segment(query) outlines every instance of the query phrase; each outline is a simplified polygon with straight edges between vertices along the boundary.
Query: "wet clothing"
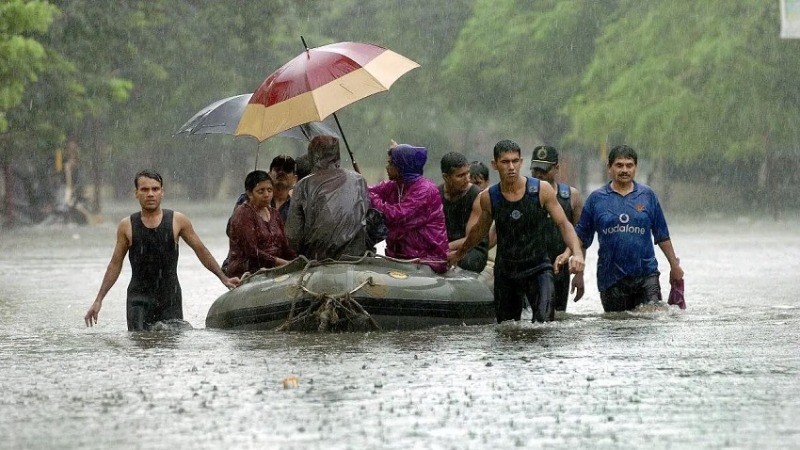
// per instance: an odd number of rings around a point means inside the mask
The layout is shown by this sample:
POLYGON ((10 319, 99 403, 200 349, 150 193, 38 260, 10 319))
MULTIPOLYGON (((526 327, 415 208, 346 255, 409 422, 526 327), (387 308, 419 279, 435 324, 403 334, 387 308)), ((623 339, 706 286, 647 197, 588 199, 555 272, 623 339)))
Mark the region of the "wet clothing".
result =
POLYGON ((659 280, 659 272, 648 275, 639 277, 627 277, 620 280, 611 287, 600 293, 601 301, 605 312, 617 312, 630 310, 634 309, 640 305, 658 302, 662 300, 661 290, 659 280))
MULTIPOLYGON (((570 275, 567 263, 561 266, 558 274, 553 273, 554 291, 554 309, 557 311, 565 311, 568 301, 570 285, 570 275)), ((555 261, 556 257, 565 251, 567 247, 562 237, 559 229, 553 220, 549 220, 546 237, 548 249, 548 254, 551 261, 555 261)), ((558 183, 556 195, 558 202, 564 211, 568 220, 574 225, 573 218, 573 211, 571 203, 571 190, 569 185, 565 183, 558 183)))
POLYGON ((576 232, 584 247, 588 248, 593 242, 594 233, 597 233, 599 244, 597 272, 597 284, 601 294, 626 277, 641 277, 659 273, 653 245, 670 239, 667 224, 657 196, 650 187, 634 182, 634 189, 624 197, 613 190, 610 183, 592 192, 587 199, 582 212, 580 221, 576 226, 576 232))
MULTIPOLYGON (((284 224, 288 221, 288 216, 291 206, 291 196, 287 197, 286 201, 282 204, 280 206, 277 210, 284 224)), ((274 197, 270 203, 271 208, 276 208, 276 203, 274 197)))
MULTIPOLYGON (((455 241, 465 237, 467 224, 470 217, 475 199, 481 191, 479 187, 473 184, 462 197, 453 201, 445 199, 444 185, 439 185, 439 192, 442 199, 446 223, 447 237, 449 242, 455 241)), ((463 269, 477 272, 481 272, 486 265, 488 257, 488 236, 477 245, 468 251, 465 257, 458 262, 458 266, 463 269)))
POLYGON ((230 225, 229 252, 227 259, 226 274, 230 277, 240 277, 246 272, 254 273, 261 268, 271 268, 276 266, 275 258, 277 257, 287 260, 293 259, 297 254, 289 247, 284 231, 283 221, 275 208, 269 207, 270 220, 266 221, 259 215, 257 209, 247 201, 235 209, 230 225))
POLYGON ((526 295, 534 313, 533 321, 548 321, 553 319, 553 300, 552 265, 548 256, 546 242, 543 237, 550 220, 546 211, 539 199, 539 180, 535 178, 526 178, 526 192, 520 200, 514 202, 505 199, 498 183, 488 188, 497 234, 497 254, 495 262, 495 275, 494 292, 498 323, 507 320, 519 320, 526 295))
POLYGON ((369 195, 372 206, 384 214, 388 233, 386 240, 386 256, 404 259, 412 259, 419 258, 436 272, 443 273, 447 270, 447 258, 448 244, 444 213, 441 199, 436 185, 429 179, 421 177, 410 183, 397 182, 391 180, 382 182, 369 188, 369 195))
POLYGON ((360 174, 339 167, 339 156, 338 149, 323 149, 316 151, 310 150, 309 156, 314 167, 312 174, 305 177, 296 184, 293 190, 293 199, 286 226, 286 232, 290 246, 310 259, 322 260, 327 258, 339 259, 343 256, 361 256, 367 251, 366 214, 369 204, 366 181, 360 174))
POLYGON ((155 322, 173 319, 183 319, 181 289, 177 275, 177 266, 179 251, 178 243, 174 237, 173 226, 174 211, 164 209, 161 223, 155 228, 147 228, 141 220, 141 211, 130 215, 132 230, 132 241, 128 254, 132 272, 131 280, 127 290, 127 322, 129 331, 148 330, 155 322))
POLYGON ((390 158, 392 163, 399 171, 403 183, 411 183, 417 180, 423 176, 423 172, 424 166, 427 160, 427 149, 423 147, 416 147, 405 144, 401 144, 392 148, 390 152, 390 158))

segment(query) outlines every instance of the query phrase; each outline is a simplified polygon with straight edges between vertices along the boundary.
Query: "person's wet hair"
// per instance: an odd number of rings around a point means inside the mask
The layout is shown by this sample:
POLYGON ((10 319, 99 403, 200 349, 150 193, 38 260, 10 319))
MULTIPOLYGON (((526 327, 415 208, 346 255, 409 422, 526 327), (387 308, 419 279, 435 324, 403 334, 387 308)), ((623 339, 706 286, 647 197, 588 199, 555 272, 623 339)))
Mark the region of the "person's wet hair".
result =
POLYGON ((296 175, 298 180, 300 180, 307 176, 311 174, 313 170, 313 166, 310 158, 308 154, 305 154, 300 156, 295 159, 296 165, 296 175))
POLYGON ((467 159, 463 154, 456 152, 449 152, 442 157, 440 165, 442 173, 450 175, 455 169, 462 167, 467 166, 469 163, 467 159))
POLYGON ((135 188, 138 189, 138 181, 140 177, 143 177, 155 180, 159 182, 159 185, 163 187, 163 181, 162 176, 158 173, 154 171, 148 170, 142 170, 135 175, 134 182, 135 188))
POLYGON ((494 146, 493 153, 494 160, 497 160, 503 153, 514 152, 521 156, 521 150, 518 144, 510 140, 506 139, 500 141, 494 146))
POLYGON ((608 156, 608 166, 613 165, 614 161, 618 159, 632 159, 634 162, 634 164, 638 164, 638 156, 636 151, 631 147, 627 145, 619 145, 612 148, 608 156))
POLYGON ((335 136, 325 135, 320 135, 313 138, 309 144, 308 150, 309 154, 318 153, 326 153, 325 150, 332 150, 339 151, 339 140, 335 136))
POLYGON ((256 170, 249 173, 248 174, 245 179, 244 185, 247 192, 252 192, 259 183, 264 181, 268 181, 272 184, 272 179, 266 171, 260 170, 256 170))
POLYGON ((274 158, 269 166, 269 170, 281 170, 286 173, 295 173, 296 167, 296 162, 291 156, 283 154, 285 155, 279 155, 274 158))
POLYGON ((489 170, 487 166, 483 162, 479 161, 473 161, 470 166, 470 177, 477 179, 479 178, 489 182, 489 170))

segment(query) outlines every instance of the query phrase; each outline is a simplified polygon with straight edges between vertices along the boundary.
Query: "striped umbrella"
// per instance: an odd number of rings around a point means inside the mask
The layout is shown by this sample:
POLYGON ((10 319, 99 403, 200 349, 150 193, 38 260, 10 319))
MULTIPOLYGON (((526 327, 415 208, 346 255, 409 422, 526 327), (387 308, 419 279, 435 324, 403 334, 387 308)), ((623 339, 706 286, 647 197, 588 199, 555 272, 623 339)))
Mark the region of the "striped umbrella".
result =
POLYGON ((354 42, 340 42, 310 49, 306 46, 305 51, 269 75, 254 92, 238 124, 235 134, 252 136, 261 141, 300 124, 320 121, 333 114, 354 166, 358 170, 335 112, 348 105, 373 94, 385 91, 401 76, 420 65, 415 62, 386 48, 371 44, 354 42))

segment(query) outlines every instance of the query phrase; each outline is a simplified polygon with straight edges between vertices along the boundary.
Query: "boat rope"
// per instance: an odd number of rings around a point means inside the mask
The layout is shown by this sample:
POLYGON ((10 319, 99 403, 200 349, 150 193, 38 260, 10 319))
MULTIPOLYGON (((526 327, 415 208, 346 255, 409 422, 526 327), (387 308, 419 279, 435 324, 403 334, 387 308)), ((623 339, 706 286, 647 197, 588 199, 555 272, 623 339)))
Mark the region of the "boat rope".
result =
POLYGON ((337 294, 319 293, 310 290, 305 284, 309 268, 318 265, 319 261, 308 261, 299 278, 296 286, 301 290, 312 297, 311 304, 305 309, 295 315, 297 299, 293 299, 289 316, 285 322, 275 330, 280 331, 310 331, 315 330, 320 332, 335 331, 360 331, 379 330, 380 327, 371 315, 353 298, 354 294, 365 286, 374 284, 373 278, 369 277, 352 290, 337 294))

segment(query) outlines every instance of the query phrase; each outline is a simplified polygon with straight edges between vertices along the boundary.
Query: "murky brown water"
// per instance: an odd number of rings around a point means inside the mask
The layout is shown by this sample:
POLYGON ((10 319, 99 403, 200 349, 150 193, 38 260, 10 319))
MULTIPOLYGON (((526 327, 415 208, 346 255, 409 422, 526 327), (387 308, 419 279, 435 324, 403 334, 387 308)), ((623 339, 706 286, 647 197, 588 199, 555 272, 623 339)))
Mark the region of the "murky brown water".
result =
MULTIPOLYGON (((620 448, 800 448, 800 301, 797 296, 800 268, 800 227, 792 222, 672 223, 673 240, 687 274, 687 309, 630 314, 603 315, 594 281, 596 249, 588 256, 587 297, 552 324, 438 328, 424 331, 334 335, 313 335, 205 330, 205 313, 224 287, 202 267, 188 247, 182 244, 179 272, 183 288, 185 317, 196 329, 180 333, 127 333, 123 303, 130 270, 127 263, 117 284, 107 297, 97 327, 85 329, 82 317, 96 293, 113 246, 115 223, 136 204, 132 201, 108 212, 106 224, 91 228, 53 228, 18 230, 0 233, 0 448, 620 448), (294 374, 299 387, 285 389, 281 381, 294 374)), ((219 260, 228 248, 222 231, 229 205, 206 209, 196 205, 184 205, 200 235, 219 260)))

